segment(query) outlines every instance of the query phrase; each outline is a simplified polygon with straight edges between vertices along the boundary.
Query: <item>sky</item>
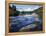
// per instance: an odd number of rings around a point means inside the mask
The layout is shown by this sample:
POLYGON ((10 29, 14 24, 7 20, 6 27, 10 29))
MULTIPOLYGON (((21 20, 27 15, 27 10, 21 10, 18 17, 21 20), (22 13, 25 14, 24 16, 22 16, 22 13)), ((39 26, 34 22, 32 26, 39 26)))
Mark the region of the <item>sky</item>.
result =
POLYGON ((16 5, 16 8, 36 8, 40 6, 34 5, 16 5))
POLYGON ((16 9, 20 11, 32 11, 39 8, 40 7, 42 6, 36 5, 27 5, 17 4, 10 4, 11 8, 12 6, 12 5, 16 6, 16 9), (20 10, 20 8, 21 8, 21 9, 20 10))

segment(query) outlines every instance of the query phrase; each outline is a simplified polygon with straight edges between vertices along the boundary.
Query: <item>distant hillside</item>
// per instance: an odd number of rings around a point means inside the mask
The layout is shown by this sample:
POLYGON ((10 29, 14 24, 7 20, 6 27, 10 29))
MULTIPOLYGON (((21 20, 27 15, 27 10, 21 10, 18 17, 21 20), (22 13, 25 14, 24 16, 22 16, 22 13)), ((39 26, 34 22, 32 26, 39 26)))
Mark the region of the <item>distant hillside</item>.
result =
POLYGON ((40 18, 44 17, 43 16, 43 7, 42 7, 38 9, 31 12, 34 12, 38 14, 39 14, 40 18))
POLYGON ((10 12, 10 16, 18 16, 18 15, 24 15, 24 14, 32 14, 32 13, 36 13, 39 14, 41 18, 43 13, 43 7, 39 8, 33 11, 28 11, 31 10, 30 8, 29 9, 25 8, 24 10, 26 10, 26 11, 21 11, 21 10, 19 11, 18 10, 16 10, 16 7, 13 6, 12 8, 11 7, 9 7, 10 10, 9 11, 10 12), (14 8, 13 7, 14 7, 14 8), (21 12, 20 11, 21 11, 21 12))

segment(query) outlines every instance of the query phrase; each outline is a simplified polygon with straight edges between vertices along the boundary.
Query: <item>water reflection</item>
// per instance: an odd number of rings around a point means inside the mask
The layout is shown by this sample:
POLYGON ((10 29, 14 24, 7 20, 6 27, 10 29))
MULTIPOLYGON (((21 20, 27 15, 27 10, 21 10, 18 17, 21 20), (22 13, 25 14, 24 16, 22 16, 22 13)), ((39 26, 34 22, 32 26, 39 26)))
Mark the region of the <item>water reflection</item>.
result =
POLYGON ((10 31, 14 32, 21 31, 19 30, 24 31, 28 29, 28 31, 32 31, 30 30, 33 29, 38 26, 41 25, 41 21, 39 17, 38 19, 38 14, 34 13, 30 14, 32 15, 28 14, 16 16, 11 16, 10 19, 10 25, 11 23, 10 27, 10 31), (23 28, 24 28, 24 29, 23 30, 23 28))

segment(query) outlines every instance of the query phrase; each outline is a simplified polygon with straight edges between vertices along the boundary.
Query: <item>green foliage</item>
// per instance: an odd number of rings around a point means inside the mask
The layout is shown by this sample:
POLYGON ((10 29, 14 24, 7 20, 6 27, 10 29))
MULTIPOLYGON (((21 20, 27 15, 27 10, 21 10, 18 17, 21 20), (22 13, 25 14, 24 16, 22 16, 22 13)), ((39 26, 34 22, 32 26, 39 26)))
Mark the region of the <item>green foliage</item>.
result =
POLYGON ((21 11, 23 12, 17 11, 19 10, 14 11, 10 10, 10 16, 16 16, 20 15, 21 12, 21 16, 22 15, 26 14, 30 14, 35 13, 39 15, 39 18, 42 18, 43 16, 43 7, 40 8, 33 11, 21 11))

